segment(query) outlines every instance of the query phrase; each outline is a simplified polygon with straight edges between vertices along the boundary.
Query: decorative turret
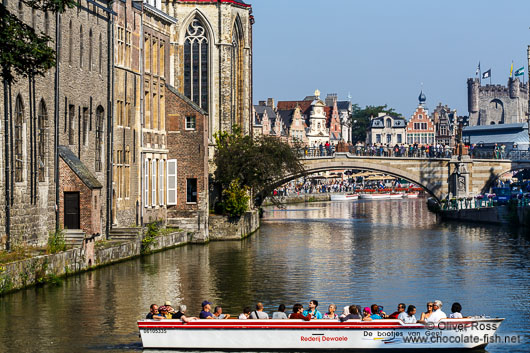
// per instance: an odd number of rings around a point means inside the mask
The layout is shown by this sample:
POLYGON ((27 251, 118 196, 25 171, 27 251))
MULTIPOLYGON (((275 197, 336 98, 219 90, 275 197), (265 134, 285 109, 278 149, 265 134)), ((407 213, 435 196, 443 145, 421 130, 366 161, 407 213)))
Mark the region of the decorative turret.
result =
POLYGON ((514 78, 509 78, 508 83, 510 98, 514 99, 519 97, 520 86, 520 82, 518 78, 512 79, 514 78))
POLYGON ((418 98, 419 102, 419 106, 420 105, 422 106, 426 101, 426 97, 422 90, 421 90, 420 94, 418 98))
POLYGON ((477 113, 479 109, 479 90, 480 86, 479 79, 477 79, 469 78, 467 82, 468 86, 468 111, 470 114, 473 113, 477 113))

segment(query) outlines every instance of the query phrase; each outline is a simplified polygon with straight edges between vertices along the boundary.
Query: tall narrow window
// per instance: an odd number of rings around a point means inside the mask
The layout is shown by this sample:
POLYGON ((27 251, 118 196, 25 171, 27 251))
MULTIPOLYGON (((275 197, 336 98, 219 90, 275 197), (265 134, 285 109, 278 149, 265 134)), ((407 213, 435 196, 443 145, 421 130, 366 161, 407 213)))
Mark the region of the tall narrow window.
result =
POLYGON ((156 190, 157 179, 156 174, 157 176, 157 170, 156 166, 157 164, 154 158, 151 162, 151 172, 150 176, 151 186, 151 205, 154 206, 156 205, 156 190))
POLYGON ((15 182, 23 182, 23 138, 24 114, 24 108, 21 96, 19 94, 16 99, 15 110, 15 120, 14 141, 14 145, 15 149, 14 153, 15 175, 15 182))
MULTIPOLYGON (((158 111, 158 97, 156 93, 153 93, 152 106, 152 128, 154 129, 158 129, 158 118, 159 120, 158 111)), ((156 90, 156 85, 155 88, 156 90)))
POLYGON ((80 43, 79 56, 79 62, 80 68, 83 68, 83 57, 84 43, 83 32, 83 28, 84 27, 80 26, 80 40, 79 45, 80 43))
POLYGON ((116 185, 118 199, 121 199, 123 194, 122 192, 123 190, 123 185, 122 178, 123 172, 122 170, 123 166, 122 161, 123 151, 121 150, 116 150, 115 169, 115 175, 114 177, 116 185))
POLYGON ((37 140, 38 146, 38 153, 37 151, 38 159, 38 178, 39 182, 45 182, 45 171, 46 163, 45 159, 46 147, 46 135, 47 115, 47 111, 46 106, 44 100, 41 100, 39 105, 38 114, 38 136, 37 140))
POLYGON ((147 88, 146 92, 145 90, 144 103, 145 116, 144 127, 148 129, 149 129, 151 125, 150 122, 151 116, 150 97, 150 93, 148 89, 149 87, 149 82, 146 82, 145 88, 146 86, 147 88))
POLYGON ((164 160, 160 160, 159 163, 159 168, 158 174, 159 178, 158 189, 159 190, 158 197, 158 204, 160 205, 164 205, 164 185, 165 175, 164 164, 164 160))
POLYGON ((99 70, 99 74, 102 74, 102 57, 103 53, 102 52, 103 48, 102 41, 102 36, 100 33, 99 38, 99 50, 98 54, 99 54, 98 62, 99 70))
POLYGON ((101 172, 102 168, 102 161, 101 156, 102 158, 103 142, 103 137, 104 129, 103 131, 104 121, 104 112, 103 107, 99 106, 96 110, 96 130, 95 163, 95 168, 96 172, 101 172))
POLYGON ((187 197, 186 203, 197 203, 197 179, 195 178, 191 178, 187 179, 187 189, 186 193, 187 197))
POLYGON ((22 1, 19 0, 18 5, 18 16, 21 21, 24 21, 24 10, 22 1))
POLYGON ((208 84, 209 44, 206 30, 199 20, 196 19, 192 21, 187 30, 184 45, 184 92, 186 96, 208 112, 208 99, 209 97, 208 84))
POLYGON ((86 107, 83 108, 82 117, 82 125, 83 123, 82 130, 82 137, 83 145, 85 145, 86 147, 88 140, 88 108, 86 107))
POLYGON ((242 62, 241 64, 242 56, 242 49, 241 32, 238 25, 233 27, 232 37, 231 60, 231 78, 232 82, 231 103, 231 115, 232 124, 237 124, 242 126, 242 98, 242 62))
POLYGON ((176 205, 177 203, 177 159, 172 159, 167 161, 167 205, 176 205))
POLYGON ((119 65, 123 65, 124 64, 123 59, 124 61, 124 30, 122 27, 118 26, 117 31, 117 36, 118 50, 117 54, 118 56, 117 60, 119 65))
POLYGON ((124 185, 125 189, 124 194, 125 199, 130 197, 130 150, 129 146, 126 146, 124 158, 124 180, 125 178, 124 185))
POLYGON ((74 145, 75 143, 75 106, 73 105, 69 105, 69 118, 68 122, 69 140, 69 145, 74 145))
POLYGON ((150 172, 149 174, 150 168, 150 160, 145 158, 144 165, 144 206, 147 207, 150 205, 149 200, 149 192, 150 178, 149 179, 150 172))
POLYGON ((156 75, 158 74, 158 46, 157 39, 155 38, 153 38, 152 44, 151 49, 152 47, 152 70, 151 72, 156 75))
POLYGON ((49 35, 50 33, 50 28, 49 15, 47 11, 45 11, 44 16, 44 30, 46 35, 49 35))
POLYGON ((164 41, 160 41, 160 47, 159 54, 160 66, 159 73, 160 77, 164 77, 165 73, 165 48, 164 41))
POLYGON ((36 11, 33 7, 32 9, 32 13, 31 16, 32 14, 31 24, 33 29, 37 32, 36 27, 36 11))
POLYGON ((130 30, 126 30, 125 47, 125 66, 130 67, 131 67, 131 56, 132 38, 132 34, 130 30))
POLYGON ((144 57, 145 55, 144 62, 144 69, 146 72, 150 72, 151 70, 150 64, 151 62, 151 56, 150 51, 151 53, 151 47, 150 43, 151 43, 149 35, 146 35, 144 45, 144 57))
POLYGON ((69 35, 68 54, 68 60, 70 65, 72 65, 73 61, 73 31, 72 22, 70 19, 69 26, 69 30, 68 37, 69 35))
POLYGON ((88 70, 91 71, 92 71, 92 62, 93 56, 92 58, 93 52, 93 38, 92 29, 90 29, 89 32, 89 43, 88 62, 88 70))

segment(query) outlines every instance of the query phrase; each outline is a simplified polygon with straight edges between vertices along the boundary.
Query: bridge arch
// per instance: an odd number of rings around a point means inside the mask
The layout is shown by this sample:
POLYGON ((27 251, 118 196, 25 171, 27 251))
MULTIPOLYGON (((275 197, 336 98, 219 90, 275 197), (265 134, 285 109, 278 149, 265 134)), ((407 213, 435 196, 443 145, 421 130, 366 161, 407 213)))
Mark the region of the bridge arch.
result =
POLYGON ((520 171, 526 169, 530 169, 530 161, 525 161, 519 162, 515 161, 508 168, 500 169, 500 172, 493 173, 493 169, 489 178, 484 185, 480 193, 485 193, 489 191, 489 190, 496 181, 504 175, 516 171, 520 171))
MULTIPOLYGON (((416 160, 411 158, 403 159, 403 162, 415 162, 415 166, 414 171, 409 170, 396 162, 397 158, 392 158, 392 163, 388 163, 388 158, 359 158, 345 154, 342 158, 328 157, 315 158, 308 160, 303 160, 304 170, 298 173, 287 175, 270 185, 269 191, 286 183, 295 179, 316 173, 337 170, 355 169, 378 172, 407 180, 423 188, 426 192, 439 201, 443 196, 444 191, 441 186, 440 179, 430 179, 424 175, 425 173, 421 171, 421 166, 425 160, 420 159, 416 160), (432 180, 437 180, 437 182, 432 182, 432 180)), ((266 196, 267 189, 257 194, 260 199, 264 199, 266 196)), ((447 184, 447 173, 442 177, 447 184)), ((438 162, 445 162, 441 158, 438 162)))

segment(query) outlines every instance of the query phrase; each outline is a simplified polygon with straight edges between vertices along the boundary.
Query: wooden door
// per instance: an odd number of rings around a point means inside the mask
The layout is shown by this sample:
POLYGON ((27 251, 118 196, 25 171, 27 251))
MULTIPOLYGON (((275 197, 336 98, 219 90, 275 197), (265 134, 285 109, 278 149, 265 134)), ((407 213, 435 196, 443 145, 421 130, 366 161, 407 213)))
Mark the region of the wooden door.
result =
POLYGON ((64 225, 65 229, 80 229, 80 206, 79 199, 80 197, 79 192, 64 192, 64 225))

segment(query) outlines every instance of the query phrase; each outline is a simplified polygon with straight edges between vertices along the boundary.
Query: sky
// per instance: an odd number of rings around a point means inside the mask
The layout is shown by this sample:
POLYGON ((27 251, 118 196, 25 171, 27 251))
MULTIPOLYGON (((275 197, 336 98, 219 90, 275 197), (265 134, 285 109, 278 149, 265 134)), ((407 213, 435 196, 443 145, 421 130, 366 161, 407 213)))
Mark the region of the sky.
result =
POLYGON ((271 97, 277 100, 299 100, 319 89, 323 98, 329 93, 337 93, 340 100, 347 100, 350 92, 352 102, 361 106, 386 104, 409 119, 418 104, 418 96, 422 87, 427 99, 426 105, 432 111, 440 102, 456 110, 459 115, 467 115, 467 78, 474 77, 479 61, 483 72, 492 69, 492 84, 507 85, 512 59, 515 69, 525 66, 525 82, 528 81, 527 61, 527 48, 530 43, 530 1, 522 0, 319 0, 248 0, 252 5, 255 22, 253 29, 254 103, 271 97))

